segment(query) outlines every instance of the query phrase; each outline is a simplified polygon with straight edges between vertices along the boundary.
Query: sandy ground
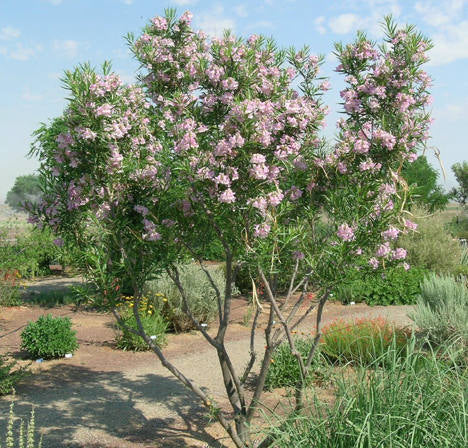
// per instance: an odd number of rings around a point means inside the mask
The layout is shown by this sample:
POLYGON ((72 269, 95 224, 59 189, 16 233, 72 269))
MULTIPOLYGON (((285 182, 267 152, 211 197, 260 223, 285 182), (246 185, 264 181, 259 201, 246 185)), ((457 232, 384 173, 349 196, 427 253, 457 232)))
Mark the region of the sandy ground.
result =
MULTIPOLYGON (((220 427, 207 419, 205 411, 185 388, 171 376, 152 353, 135 353, 116 350, 113 345, 114 333, 112 316, 94 312, 76 311, 70 306, 48 309, 33 307, 16 307, 0 309, 0 353, 11 353, 17 360, 25 356, 19 351, 21 331, 28 322, 48 313, 71 318, 81 346, 72 358, 30 364, 34 374, 18 385, 15 400, 16 414, 26 418, 32 406, 36 409, 36 422, 44 436, 44 447, 131 448, 156 447, 231 447, 220 427)), ((200 334, 169 335, 169 343, 165 350, 167 357, 190 378, 209 391, 211 396, 227 407, 215 351, 206 343, 200 334)), ((407 316, 410 306, 372 307, 361 304, 350 306, 328 303, 323 318, 325 324, 338 318, 385 317, 399 326, 412 325, 407 316)), ((237 299, 233 305, 233 321, 228 337, 227 347, 235 365, 244 366, 248 360, 249 344, 249 330, 240 323, 248 305, 244 299, 237 299)), ((0 398, 0 439, 3 434, 11 397, 0 398)), ((264 396, 269 406, 279 402, 288 403, 281 390, 264 396)), ((50 280, 30 286, 31 291, 52 287, 54 280, 50 280)), ((299 331, 306 333, 311 331, 314 316, 299 331)), ((68 287, 67 283, 79 282, 79 279, 60 279, 61 287, 68 287)), ((256 344, 259 351, 263 349, 264 343, 260 332, 256 344)))

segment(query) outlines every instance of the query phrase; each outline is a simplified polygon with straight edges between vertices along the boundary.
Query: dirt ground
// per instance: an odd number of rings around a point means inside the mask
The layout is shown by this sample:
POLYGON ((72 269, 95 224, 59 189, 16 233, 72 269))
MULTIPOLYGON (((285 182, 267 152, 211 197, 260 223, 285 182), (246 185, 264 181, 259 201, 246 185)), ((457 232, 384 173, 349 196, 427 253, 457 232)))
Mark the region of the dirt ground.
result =
MULTIPOLYGON (((23 364, 24 353, 19 350, 21 331, 29 321, 47 313, 71 318, 80 346, 72 358, 30 363, 33 374, 16 387, 15 406, 17 415, 27 417, 33 405, 36 411, 36 424, 44 435, 44 447, 108 448, 179 447, 231 447, 221 428, 208 420, 204 410, 190 392, 171 376, 151 352, 137 353, 120 351, 114 348, 113 341, 115 333, 112 315, 76 310, 69 306, 46 309, 38 306, 0 308, 0 353, 9 353, 23 364)), ((165 355, 187 376, 209 391, 211 396, 227 407, 223 392, 223 385, 217 362, 216 353, 198 333, 169 335, 165 355)), ((338 318, 350 319, 381 316, 401 327, 412 325, 407 315, 410 306, 371 307, 361 304, 346 306, 335 303, 328 303, 322 320, 326 324, 338 318)), ((247 300, 240 298, 233 303, 233 321, 227 337, 227 347, 235 365, 245 366, 249 355, 249 329, 241 324, 247 309, 247 300)), ((288 399, 282 390, 264 395, 266 407, 287 405, 288 399)), ((11 396, 0 399, 0 438, 4 432, 11 396)), ((53 287, 54 279, 29 286, 28 293, 53 287)), ((311 333, 314 315, 298 331, 305 333, 311 333)), ((61 279, 59 287, 66 287, 80 279, 61 279)), ((259 352, 263 349, 262 328, 255 344, 259 352)))

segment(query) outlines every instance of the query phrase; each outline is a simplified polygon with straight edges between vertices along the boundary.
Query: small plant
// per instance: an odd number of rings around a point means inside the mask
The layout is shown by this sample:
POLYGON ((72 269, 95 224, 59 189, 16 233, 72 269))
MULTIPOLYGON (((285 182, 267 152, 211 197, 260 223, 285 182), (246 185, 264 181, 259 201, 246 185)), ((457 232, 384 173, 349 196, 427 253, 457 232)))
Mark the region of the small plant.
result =
MULTIPOLYGON (((274 352, 265 382, 265 389, 270 390, 282 387, 295 387, 300 377, 300 370, 297 359, 292 355, 290 347, 287 343, 282 343, 274 352)), ((297 338, 295 341, 296 348, 305 360, 312 346, 313 342, 312 338, 297 338)), ((324 372, 320 367, 320 354, 317 350, 310 371, 310 376, 307 381, 312 381, 314 378, 323 377, 324 372)))
POLYGON ((389 348, 394 347, 398 353, 402 354, 408 340, 408 332, 394 327, 382 318, 377 318, 373 319, 361 319, 353 322, 341 320, 336 321, 323 328, 321 349, 326 358, 333 362, 346 363, 350 362, 365 366, 377 361, 383 361, 383 355, 387 352, 389 348))
POLYGON ((0 270, 0 306, 17 306, 21 304, 21 300, 20 291, 19 281, 20 275, 18 271, 13 271, 1 272, 0 270))
POLYGON ((14 385, 18 382, 28 374, 28 370, 26 368, 18 367, 15 361, 8 362, 6 356, 0 355, 0 396, 8 394, 14 392, 14 385))
MULTIPOLYGON (((136 334, 129 330, 126 326, 138 332, 138 328, 136 320, 131 309, 128 309, 122 317, 123 325, 117 324, 116 347, 123 350, 144 351, 151 349, 141 336, 136 334)), ((140 319, 146 334, 153 339, 153 342, 160 347, 166 344, 166 335, 168 324, 161 314, 153 308, 148 310, 145 314, 140 312, 140 319)))
POLYGON ((50 314, 41 316, 36 322, 29 322, 21 335, 22 342, 21 348, 29 353, 31 357, 49 359, 61 357, 68 353, 73 353, 78 347, 76 336, 76 332, 71 329, 72 324, 70 319, 65 317, 54 317, 50 314))
POLYGON ((14 402, 11 402, 5 437, 5 445, 0 444, 0 448, 4 447, 7 448, 13 448, 17 447, 24 448, 42 448, 42 434, 37 444, 35 441, 36 436, 35 419, 35 414, 34 407, 31 411, 30 417, 26 429, 22 418, 20 420, 17 437, 15 434, 15 421, 16 417, 14 413, 14 402))
POLYGON ((468 289, 465 284, 449 276, 440 276, 433 274, 423 281, 421 287, 421 295, 416 308, 410 315, 418 327, 433 343, 442 345, 449 341, 457 340, 462 343, 468 350, 468 289))

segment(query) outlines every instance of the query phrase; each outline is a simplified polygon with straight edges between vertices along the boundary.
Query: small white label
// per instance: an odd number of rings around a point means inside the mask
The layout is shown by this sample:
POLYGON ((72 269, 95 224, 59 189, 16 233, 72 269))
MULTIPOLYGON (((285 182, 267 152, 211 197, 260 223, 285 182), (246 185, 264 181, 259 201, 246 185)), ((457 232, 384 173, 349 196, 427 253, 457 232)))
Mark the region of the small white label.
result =
POLYGON ((157 335, 151 335, 150 338, 152 340, 156 340, 157 339, 157 335))
POLYGON ((40 358, 36 360, 36 363, 42 363, 43 362, 43 358, 40 358))
POLYGON ((207 324, 206 323, 202 323, 201 325, 200 323, 201 327, 207 327, 207 324))
POLYGON ((65 358, 72 358, 73 356, 73 354, 71 353, 67 353, 66 355, 65 353, 65 358))
POLYGON ((350 301, 350 305, 355 305, 355 303, 353 300, 351 303, 350 301))

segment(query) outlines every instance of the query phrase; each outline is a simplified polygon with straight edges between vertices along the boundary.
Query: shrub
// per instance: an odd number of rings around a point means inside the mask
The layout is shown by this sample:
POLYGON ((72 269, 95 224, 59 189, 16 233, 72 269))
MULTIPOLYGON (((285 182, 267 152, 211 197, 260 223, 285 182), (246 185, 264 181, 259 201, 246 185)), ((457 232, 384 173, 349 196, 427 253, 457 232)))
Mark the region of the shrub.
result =
MULTIPOLYGON (((265 389, 269 390, 282 387, 294 387, 300 378, 300 369, 296 358, 292 355, 290 347, 288 343, 282 343, 274 352, 265 383, 265 389)), ((296 338, 295 345, 305 362, 313 343, 312 338, 296 338)), ((311 381, 318 376, 323 376, 324 373, 320 361, 321 354, 317 351, 310 369, 310 375, 307 381, 311 381)))
POLYGON ((0 396, 8 394, 14 391, 15 384, 28 374, 28 370, 25 368, 17 367, 17 363, 14 361, 8 362, 5 356, 0 355, 0 396))
POLYGON ((410 315, 418 327, 433 343, 440 344, 444 344, 455 339, 461 342, 468 348, 468 289, 464 283, 456 281, 453 277, 447 276, 440 276, 433 274, 425 279, 422 283, 421 288, 421 295, 416 308, 410 315))
POLYGON ((0 272, 0 306, 16 306, 21 304, 20 287, 18 281, 19 273, 15 272, 0 272))
MULTIPOLYGON (((403 235, 399 241, 400 246, 407 250, 407 261, 410 265, 424 268, 437 273, 452 273, 459 266, 462 250, 459 243, 446 229, 445 220, 442 214, 438 213, 428 217, 416 218, 415 221, 418 225, 417 231, 403 235)), ((423 215, 427 212, 421 210, 415 211, 415 215, 423 215)))
POLYGON ((402 354, 407 344, 408 332, 394 327, 383 318, 376 318, 374 319, 361 319, 353 322, 341 320, 336 321, 323 328, 321 350, 327 359, 333 362, 346 363, 354 363, 365 366, 375 362, 380 363, 384 360, 384 355, 390 347, 395 348, 398 353, 402 354))
MULTIPOLYGON (((128 301, 128 310, 124 311, 122 318, 124 325, 117 324, 118 332, 115 339, 117 348, 124 350, 145 351, 150 349, 142 337, 125 328, 124 324, 134 330, 138 331, 137 323, 132 311, 133 301, 131 297, 128 301)), ((166 333, 168 324, 159 311, 154 308, 146 298, 140 308, 140 319, 146 334, 151 337, 153 336, 155 345, 162 346, 166 344, 166 333)))
POLYGON ((317 399, 310 405, 312 409, 306 414, 296 414, 281 422, 269 432, 274 440, 271 446, 278 448, 340 448, 363 447, 434 448, 462 448, 468 445, 466 398, 468 383, 466 372, 457 367, 453 362, 439 363, 437 353, 431 353, 425 358, 415 350, 413 341, 409 346, 407 357, 401 358, 392 356, 393 347, 389 349, 388 358, 395 360, 389 369, 378 369, 370 371, 364 368, 359 368, 355 375, 347 375, 337 379, 337 391, 334 404, 321 402, 317 399), (420 368, 422 360, 425 368, 420 368))
POLYGON ((29 322, 21 335, 22 342, 21 348, 29 353, 31 357, 48 359, 62 357, 68 353, 73 353, 78 347, 76 336, 76 332, 71 330, 71 319, 64 317, 54 317, 49 314, 41 316, 36 322, 29 322))
MULTIPOLYGON (((5 448, 23 447, 32 448, 42 448, 42 435, 40 438, 38 443, 36 445, 35 440, 36 435, 35 432, 35 414, 34 407, 31 411, 30 417, 26 428, 24 427, 24 423, 21 418, 20 421, 17 438, 15 435, 14 426, 16 417, 14 413, 14 402, 11 402, 10 408, 4 440, 5 440, 5 448)), ((4 445, 0 444, 0 448, 4 445)))
POLYGON ((416 302, 420 292, 420 283, 428 272, 422 268, 414 267, 406 271, 403 267, 394 267, 383 271, 362 271, 354 270, 349 272, 347 276, 334 290, 334 297, 338 300, 345 304, 352 302, 364 302, 370 305, 385 305, 412 304, 416 302))
MULTIPOLYGON (((194 264, 189 264, 180 268, 180 281, 187 295, 191 313, 201 323, 208 323, 216 317, 217 313, 217 301, 215 292, 210 283, 207 277, 200 267, 194 264)), ((184 311, 182 298, 177 287, 168 275, 164 274, 158 279, 147 284, 148 295, 154 299, 155 306, 161 314, 169 323, 171 329, 177 332, 186 331, 194 328, 193 324, 184 311)), ((216 266, 211 266, 207 268, 222 296, 224 296, 225 286, 225 276, 222 267, 216 266)))

